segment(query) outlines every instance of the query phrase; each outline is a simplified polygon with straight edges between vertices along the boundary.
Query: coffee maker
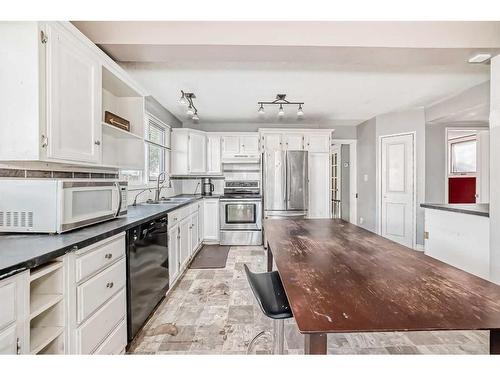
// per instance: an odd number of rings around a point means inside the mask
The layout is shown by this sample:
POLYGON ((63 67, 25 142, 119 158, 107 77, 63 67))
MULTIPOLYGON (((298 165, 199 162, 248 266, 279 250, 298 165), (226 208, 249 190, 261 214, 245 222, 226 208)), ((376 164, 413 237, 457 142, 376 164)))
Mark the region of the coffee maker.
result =
POLYGON ((204 196, 211 196, 213 191, 214 191, 214 185, 211 181, 211 178, 207 177, 205 177, 201 179, 201 195, 204 196))

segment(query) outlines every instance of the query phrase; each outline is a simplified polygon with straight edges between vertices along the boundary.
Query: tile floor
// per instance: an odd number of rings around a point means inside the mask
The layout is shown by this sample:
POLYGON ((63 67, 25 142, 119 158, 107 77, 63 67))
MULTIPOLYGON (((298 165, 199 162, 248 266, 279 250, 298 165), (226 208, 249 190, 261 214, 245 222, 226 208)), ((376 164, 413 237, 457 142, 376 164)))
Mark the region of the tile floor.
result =
MULTIPOLYGON (((243 268, 245 262, 254 271, 265 271, 266 257, 262 247, 241 246, 231 247, 225 269, 205 270, 188 269, 181 279, 145 326, 129 349, 129 353, 138 354, 245 354, 247 344, 258 331, 272 329, 272 322, 262 314, 247 283, 243 268)), ((328 334, 328 354, 488 354, 489 332, 463 331, 452 332, 419 332, 397 333, 355 334, 328 334)), ((285 353, 290 354, 303 354, 303 338, 297 330, 293 318, 285 323, 285 353)), ((271 352, 271 343, 263 339, 255 346, 255 354, 267 354, 271 352)))

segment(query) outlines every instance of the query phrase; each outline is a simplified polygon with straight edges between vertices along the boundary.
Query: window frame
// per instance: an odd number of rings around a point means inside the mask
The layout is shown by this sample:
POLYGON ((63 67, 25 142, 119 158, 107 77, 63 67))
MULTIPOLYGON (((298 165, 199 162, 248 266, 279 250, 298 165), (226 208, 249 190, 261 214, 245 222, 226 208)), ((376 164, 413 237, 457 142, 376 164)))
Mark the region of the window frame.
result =
POLYGON ((162 150, 162 154, 160 162, 160 168, 159 173, 164 172, 168 175, 170 174, 170 155, 166 155, 171 152, 170 138, 171 140, 171 126, 170 126, 150 113, 146 113, 144 123, 145 160, 144 180, 145 184, 149 185, 157 179, 155 178, 151 180, 149 152, 150 154, 150 146, 158 147, 162 150), (149 140, 150 126, 154 126, 164 131, 162 144, 149 140))
POLYGON ((477 134, 472 134, 474 135, 469 135, 448 140, 447 142, 448 148, 447 146, 448 160, 447 173, 448 177, 461 177, 459 176, 468 177, 476 177, 478 172, 477 163, 477 134), (453 145, 462 143, 471 142, 472 140, 476 146, 476 164, 474 172, 453 172, 453 155, 452 148, 453 150, 453 145))

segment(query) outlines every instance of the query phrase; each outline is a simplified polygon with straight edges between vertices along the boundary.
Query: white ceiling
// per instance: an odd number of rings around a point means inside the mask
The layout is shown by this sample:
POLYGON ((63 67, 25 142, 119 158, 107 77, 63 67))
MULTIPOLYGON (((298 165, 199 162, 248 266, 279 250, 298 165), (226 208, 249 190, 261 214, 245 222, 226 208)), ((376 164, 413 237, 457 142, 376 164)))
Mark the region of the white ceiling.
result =
MULTIPOLYGON (((267 122, 296 123, 295 108, 289 110, 284 120, 277 120, 276 109, 266 108, 266 118, 260 118, 257 113, 257 101, 274 99, 276 93, 286 93, 289 100, 304 101, 305 122, 332 126, 355 125, 376 115, 418 106, 427 106, 489 79, 489 65, 469 65, 466 60, 476 52, 489 51, 494 55, 499 53, 500 41, 492 37, 492 29, 498 30, 498 23, 485 23, 484 34, 479 26, 474 24, 474 32, 463 34, 464 26, 451 33, 440 23, 433 25, 436 36, 404 24, 399 30, 409 38, 402 38, 397 29, 392 28, 392 33, 400 37, 387 38, 387 46, 375 47, 383 44, 383 40, 368 39, 369 33, 356 33, 350 47, 348 36, 320 39, 325 32, 324 24, 316 40, 311 36, 299 38, 300 34, 293 34, 294 40, 272 36, 273 43, 265 43, 263 32, 258 32, 256 37, 239 23, 232 23, 234 32, 227 34, 232 25, 224 24, 213 28, 187 23, 130 23, 133 32, 140 26, 140 34, 125 31, 123 23, 103 22, 77 22, 77 26, 135 77, 158 101, 183 121, 187 121, 184 108, 177 104, 181 90, 194 92, 201 122, 267 122), (186 35, 182 32, 177 39, 173 33, 163 34, 169 31, 168 24, 176 30, 188 26, 199 33, 186 35), (447 43, 461 48, 442 48, 447 43), (418 48, 410 47, 412 40, 418 48)), ((388 35, 386 23, 380 23, 380 35, 388 35)), ((377 36, 377 31, 371 24, 370 33, 377 36)))

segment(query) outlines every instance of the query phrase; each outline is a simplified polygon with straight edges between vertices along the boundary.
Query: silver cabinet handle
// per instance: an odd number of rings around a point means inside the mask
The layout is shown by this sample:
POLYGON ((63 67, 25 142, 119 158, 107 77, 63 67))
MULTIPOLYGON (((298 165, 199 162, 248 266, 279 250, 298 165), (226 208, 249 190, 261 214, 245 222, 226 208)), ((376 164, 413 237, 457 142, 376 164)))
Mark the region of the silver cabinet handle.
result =
POLYGON ((98 146, 102 143, 98 140, 97 140, 93 143, 98 146))
POLYGON ((113 282, 108 282, 106 285, 107 288, 113 288, 114 284, 113 282))
POLYGON ((111 259, 112 258, 112 254, 111 253, 107 253, 106 255, 105 253, 105 259, 111 259))

